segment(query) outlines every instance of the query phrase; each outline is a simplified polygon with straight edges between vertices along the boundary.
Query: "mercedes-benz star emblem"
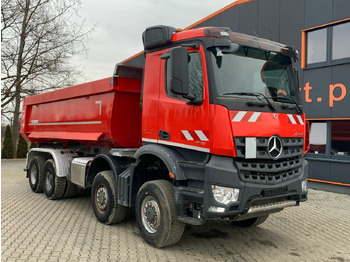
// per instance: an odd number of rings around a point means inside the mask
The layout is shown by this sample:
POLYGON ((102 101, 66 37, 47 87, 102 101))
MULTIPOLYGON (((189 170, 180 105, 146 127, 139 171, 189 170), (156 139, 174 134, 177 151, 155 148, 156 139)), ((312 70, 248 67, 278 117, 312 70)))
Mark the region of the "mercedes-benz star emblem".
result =
POLYGON ((281 139, 277 136, 273 135, 275 136, 271 136, 268 142, 268 153, 271 158, 276 159, 281 155, 282 151, 282 147, 283 147, 281 139))

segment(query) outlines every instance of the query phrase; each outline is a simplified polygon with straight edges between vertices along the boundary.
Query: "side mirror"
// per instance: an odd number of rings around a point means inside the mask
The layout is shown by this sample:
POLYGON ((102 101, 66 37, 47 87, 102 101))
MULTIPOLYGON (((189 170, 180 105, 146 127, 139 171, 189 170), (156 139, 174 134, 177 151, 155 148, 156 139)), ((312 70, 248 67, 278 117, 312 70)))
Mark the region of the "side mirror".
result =
POLYGON ((170 90, 174 93, 179 95, 186 96, 189 94, 189 77, 188 56, 187 47, 177 47, 170 50, 169 66, 170 78, 170 90))

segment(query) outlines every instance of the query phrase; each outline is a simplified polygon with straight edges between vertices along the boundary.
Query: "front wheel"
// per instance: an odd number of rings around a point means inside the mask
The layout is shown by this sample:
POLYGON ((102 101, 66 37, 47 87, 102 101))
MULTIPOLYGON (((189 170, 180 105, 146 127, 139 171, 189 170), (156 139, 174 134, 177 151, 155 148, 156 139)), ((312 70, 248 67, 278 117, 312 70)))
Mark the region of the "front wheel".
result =
POLYGON ((102 171, 96 175, 93 182, 91 192, 91 200, 93 208, 95 215, 100 222, 107 224, 113 224, 121 222, 125 218, 125 214, 126 208, 123 206, 117 203, 117 192, 118 188, 117 183, 114 178, 112 171, 102 171))
POLYGON ((141 234, 148 243, 159 248, 175 244, 180 240, 184 232, 185 224, 177 219, 175 207, 174 191, 173 186, 171 183, 165 180, 156 180, 154 181, 150 181, 144 184, 140 189, 137 195, 136 204, 136 217, 138 226, 141 234))

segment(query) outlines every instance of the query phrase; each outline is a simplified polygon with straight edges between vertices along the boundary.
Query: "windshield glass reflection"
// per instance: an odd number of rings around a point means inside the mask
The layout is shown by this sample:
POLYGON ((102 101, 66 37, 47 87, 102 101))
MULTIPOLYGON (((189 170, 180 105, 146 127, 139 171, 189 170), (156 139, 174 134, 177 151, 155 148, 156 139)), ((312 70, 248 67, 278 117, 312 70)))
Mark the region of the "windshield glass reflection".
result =
POLYGON ((219 47, 210 48, 213 64, 215 81, 217 89, 218 96, 246 96, 252 99, 259 99, 259 97, 250 94, 261 94, 268 98, 278 102, 294 103, 294 101, 299 103, 299 99, 297 83, 291 60, 289 57, 274 53, 253 48, 241 47, 235 52, 231 54, 223 54, 219 47))

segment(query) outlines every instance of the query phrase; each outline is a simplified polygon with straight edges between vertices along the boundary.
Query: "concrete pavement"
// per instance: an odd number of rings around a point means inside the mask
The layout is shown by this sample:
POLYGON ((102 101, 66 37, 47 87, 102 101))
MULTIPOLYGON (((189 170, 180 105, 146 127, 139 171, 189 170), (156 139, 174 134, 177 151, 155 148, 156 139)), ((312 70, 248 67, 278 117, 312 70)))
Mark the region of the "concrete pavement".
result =
POLYGON ((309 190, 309 200, 298 207, 288 208, 281 212, 270 216, 267 221, 258 227, 245 229, 234 226, 228 221, 224 220, 211 221, 202 226, 193 226, 186 228, 184 235, 176 245, 162 249, 157 249, 147 244, 140 235, 134 217, 130 214, 123 223, 111 226, 100 224, 94 216, 88 195, 78 197, 70 199, 51 201, 46 198, 44 194, 37 194, 32 192, 23 171, 25 160, 1 160, 1 261, 189 261, 332 261, 336 262, 350 261, 350 195, 345 195, 314 190, 309 190))

